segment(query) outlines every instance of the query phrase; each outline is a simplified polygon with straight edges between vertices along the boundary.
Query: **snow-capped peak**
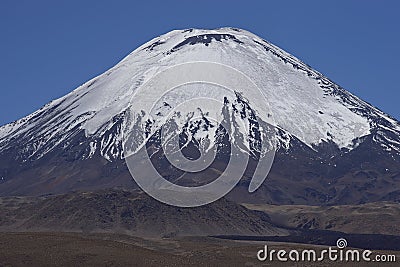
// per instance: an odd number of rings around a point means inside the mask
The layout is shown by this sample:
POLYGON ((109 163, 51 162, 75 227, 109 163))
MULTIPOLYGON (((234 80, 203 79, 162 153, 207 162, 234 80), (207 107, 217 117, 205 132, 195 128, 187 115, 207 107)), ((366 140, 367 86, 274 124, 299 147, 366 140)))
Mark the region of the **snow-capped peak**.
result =
MULTIPOLYGON (((90 143, 86 157, 94 155, 97 151, 109 160, 122 156, 121 146, 122 134, 120 128, 126 112, 131 106, 131 99, 137 90, 157 74, 170 67, 187 62, 206 61, 227 65, 243 73, 253 81, 267 99, 276 127, 285 132, 286 138, 295 137, 310 147, 314 147, 323 142, 333 142, 340 148, 352 149, 357 139, 379 130, 393 132, 398 138, 400 134, 400 125, 396 120, 349 93, 301 61, 261 38, 247 31, 233 28, 223 28, 213 30, 191 29, 173 31, 157 37, 136 49, 111 69, 83 84, 67 95, 48 104, 39 110, 18 121, 0 127, 0 152, 12 146, 12 140, 19 139, 19 148, 24 156, 38 158, 59 146, 66 147, 71 138, 83 130, 90 143)), ((159 103, 159 117, 167 109, 174 109, 184 98, 197 96, 199 88, 189 90, 175 94, 173 99, 159 103)), ((399 139, 386 137, 385 145, 400 152, 399 139)), ((223 100, 225 96, 223 91, 210 92, 211 97, 223 100)), ((204 132, 196 132, 196 138, 202 138, 208 134, 204 132)), ((197 110, 202 107, 193 107, 193 112, 197 110)), ((282 147, 289 148, 288 143, 282 147)))

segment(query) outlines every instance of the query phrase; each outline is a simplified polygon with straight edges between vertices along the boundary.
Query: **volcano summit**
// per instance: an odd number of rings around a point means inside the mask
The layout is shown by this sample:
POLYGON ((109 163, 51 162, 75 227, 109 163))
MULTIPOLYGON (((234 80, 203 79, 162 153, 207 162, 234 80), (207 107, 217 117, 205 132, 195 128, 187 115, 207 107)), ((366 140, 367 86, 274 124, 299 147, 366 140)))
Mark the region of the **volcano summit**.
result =
MULTIPOLYGON (((189 29, 173 31, 158 37, 136 49, 115 66, 77 88, 66 96, 51 102, 32 114, 0 128, 0 195, 29 195, 56 194, 79 190, 93 190, 111 188, 137 188, 125 161, 124 131, 128 128, 137 130, 130 149, 145 148, 154 167, 167 180, 180 185, 201 186, 214 180, 228 168, 229 156, 233 150, 250 158, 239 183, 227 197, 237 202, 284 204, 355 204, 378 201, 400 201, 400 122, 353 95, 293 56, 250 32, 233 28, 222 28, 214 30, 189 29), (158 89, 156 84, 147 91, 138 94, 153 78, 171 68, 189 62, 209 62, 233 68, 247 77, 259 90, 263 98, 256 101, 246 96, 246 89, 231 92, 218 84, 186 84, 172 88, 154 102, 150 113, 138 108, 158 89), (273 131, 275 159, 268 177, 254 193, 247 192, 255 169, 265 151, 265 137, 260 129, 273 131), (165 151, 166 146, 175 152, 181 152, 187 159, 194 161, 207 151, 215 151, 215 158, 209 167, 196 174, 172 166, 165 151), (189 105, 181 105, 189 99, 215 99, 219 104, 203 101, 193 102, 189 105), (213 121, 207 118, 212 113, 220 117, 220 121, 213 121), (226 122, 229 130, 221 126, 221 120, 226 122), (179 138, 172 143, 172 135, 179 138), (162 133, 161 127, 168 129, 162 133)), ((227 82, 231 78, 218 76, 227 82)))

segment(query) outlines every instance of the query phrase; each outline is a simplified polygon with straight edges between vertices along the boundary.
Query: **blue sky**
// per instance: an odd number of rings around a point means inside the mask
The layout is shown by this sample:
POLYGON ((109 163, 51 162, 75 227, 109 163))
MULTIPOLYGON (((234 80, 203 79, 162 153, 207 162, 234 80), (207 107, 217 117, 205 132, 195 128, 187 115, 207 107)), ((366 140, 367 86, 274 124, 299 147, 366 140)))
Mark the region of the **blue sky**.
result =
POLYGON ((72 1, 40 1, 2 0, 0 4, 0 76, 1 80, 0 125, 16 120, 32 112, 53 99, 63 96, 81 84, 111 67, 135 48, 156 36, 174 29, 194 28, 214 28, 229 26, 246 29, 266 39, 298 57, 348 90, 400 120, 400 93, 398 79, 400 72, 400 15, 400 1, 337 0, 333 1, 250 1, 212 1, 208 0, 196 1, 72 1))

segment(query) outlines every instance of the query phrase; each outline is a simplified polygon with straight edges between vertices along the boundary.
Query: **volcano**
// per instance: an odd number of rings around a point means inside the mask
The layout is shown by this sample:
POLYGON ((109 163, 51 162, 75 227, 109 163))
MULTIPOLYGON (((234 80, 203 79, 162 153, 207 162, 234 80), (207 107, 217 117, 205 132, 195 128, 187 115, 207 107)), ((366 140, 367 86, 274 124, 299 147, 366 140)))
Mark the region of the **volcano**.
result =
POLYGON ((400 201, 400 123, 392 117, 350 93, 300 60, 265 40, 247 31, 234 28, 223 28, 212 30, 190 29, 173 31, 155 38, 136 49, 111 69, 83 84, 65 96, 51 102, 27 116, 0 128, 0 196, 33 196, 105 189, 138 189, 137 185, 132 178, 125 161, 124 130, 133 122, 132 111, 141 114, 141 110, 132 104, 145 102, 144 96, 136 93, 158 74, 174 66, 190 62, 210 62, 231 67, 239 71, 251 80, 264 96, 271 114, 263 114, 252 101, 239 92, 230 93, 216 86, 188 85, 170 91, 154 103, 154 114, 145 114, 134 122, 143 136, 137 138, 138 145, 145 145, 157 170, 174 183, 196 185, 204 184, 216 178, 226 167, 230 151, 235 147, 250 157, 249 165, 256 164, 261 154, 257 118, 273 118, 272 127, 276 138, 274 163, 267 178, 254 193, 247 190, 251 182, 252 168, 248 166, 241 180, 227 196, 230 201, 252 203, 324 205, 356 204, 380 201, 400 201), (164 145, 156 121, 161 121, 179 136, 178 149, 190 160, 195 160, 202 151, 217 148, 217 156, 210 167, 197 176, 184 175, 182 171, 172 167, 162 149, 164 145), (192 104, 179 111, 173 111, 182 103, 197 96, 217 99, 222 105, 216 109, 192 104), (235 139, 229 139, 218 124, 207 119, 207 113, 219 111, 231 124, 235 139), (173 119, 163 120, 171 113, 173 119))

